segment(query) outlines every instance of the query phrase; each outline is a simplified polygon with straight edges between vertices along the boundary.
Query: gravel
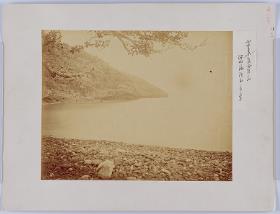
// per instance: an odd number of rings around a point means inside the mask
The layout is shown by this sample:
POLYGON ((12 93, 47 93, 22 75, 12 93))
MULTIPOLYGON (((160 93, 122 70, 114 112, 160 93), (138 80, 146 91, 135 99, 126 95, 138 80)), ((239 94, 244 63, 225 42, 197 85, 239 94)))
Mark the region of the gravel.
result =
POLYGON ((232 152, 208 151, 147 145, 142 145, 128 144, 120 142, 114 142, 102 140, 88 140, 68 139, 49 137, 42 137, 41 179, 46 180, 97 180, 101 179, 108 180, 158 180, 163 181, 167 180, 178 181, 232 181, 232 152), (104 162, 111 165, 108 175, 104 176, 100 175, 100 165, 104 167, 104 162))

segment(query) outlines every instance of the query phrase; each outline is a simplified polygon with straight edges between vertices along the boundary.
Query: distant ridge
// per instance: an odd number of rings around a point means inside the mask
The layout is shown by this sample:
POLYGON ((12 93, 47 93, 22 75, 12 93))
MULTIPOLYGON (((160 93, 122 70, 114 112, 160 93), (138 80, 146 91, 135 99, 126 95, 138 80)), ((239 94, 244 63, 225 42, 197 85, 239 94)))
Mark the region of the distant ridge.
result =
POLYGON ((130 100, 142 98, 149 98, 166 97, 167 93, 157 87, 138 77, 121 72, 111 67, 110 65, 99 58, 91 55, 83 50, 77 53, 71 53, 71 46, 64 44, 59 48, 54 49, 50 52, 43 53, 42 70, 43 68, 43 103, 72 103, 112 101, 126 100, 130 100))

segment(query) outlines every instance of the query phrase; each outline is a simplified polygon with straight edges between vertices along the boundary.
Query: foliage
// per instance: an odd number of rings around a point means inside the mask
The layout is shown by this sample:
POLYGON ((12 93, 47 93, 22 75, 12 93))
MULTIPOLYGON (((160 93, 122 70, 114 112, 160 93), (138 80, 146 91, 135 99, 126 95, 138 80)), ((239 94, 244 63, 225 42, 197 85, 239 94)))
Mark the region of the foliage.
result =
POLYGON ((52 30, 50 31, 42 31, 42 43, 43 53, 47 52, 51 52, 54 49, 58 48, 62 48, 62 40, 61 42, 62 36, 60 31, 52 30))
POLYGON ((130 55, 142 55, 147 57, 152 54, 157 53, 162 51, 173 47, 177 47, 188 50, 193 50, 200 46, 204 46, 205 40, 200 44, 196 45, 192 45, 187 42, 189 32, 179 31, 87 31, 90 35, 90 39, 84 42, 85 43, 75 48, 78 50, 84 48, 92 47, 99 48, 105 48, 109 46, 112 39, 115 38, 119 40, 122 46, 127 52, 130 55))
MULTIPOLYGON (((203 41, 199 44, 194 45, 189 43, 188 41, 189 32, 179 31, 88 31, 89 39, 82 44, 71 47, 71 53, 81 52, 80 51, 86 48, 104 48, 108 47, 113 39, 118 39, 122 46, 127 52, 130 55, 142 55, 147 57, 154 53, 158 53, 165 50, 169 49, 173 47, 178 47, 182 49, 189 50, 193 50, 204 45, 206 41, 203 41)), ((54 48, 61 48, 62 46, 61 38, 62 38, 60 31, 53 31, 45 32, 45 30, 42 34, 43 44, 43 50, 49 51, 54 48)))

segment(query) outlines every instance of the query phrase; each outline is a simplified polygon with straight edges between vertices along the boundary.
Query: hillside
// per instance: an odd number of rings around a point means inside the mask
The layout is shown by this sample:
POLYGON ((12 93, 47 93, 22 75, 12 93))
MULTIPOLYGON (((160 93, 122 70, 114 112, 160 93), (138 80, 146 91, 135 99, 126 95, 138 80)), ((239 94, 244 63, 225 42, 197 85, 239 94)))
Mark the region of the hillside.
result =
POLYGON ((161 97, 168 96, 165 92, 142 79, 119 71, 113 68, 107 63, 95 56, 89 54, 83 50, 75 53, 71 52, 71 46, 62 43, 61 46, 48 50, 43 51, 42 67, 43 71, 43 102, 47 103, 68 102, 91 102, 110 101, 129 100, 142 98, 161 97))

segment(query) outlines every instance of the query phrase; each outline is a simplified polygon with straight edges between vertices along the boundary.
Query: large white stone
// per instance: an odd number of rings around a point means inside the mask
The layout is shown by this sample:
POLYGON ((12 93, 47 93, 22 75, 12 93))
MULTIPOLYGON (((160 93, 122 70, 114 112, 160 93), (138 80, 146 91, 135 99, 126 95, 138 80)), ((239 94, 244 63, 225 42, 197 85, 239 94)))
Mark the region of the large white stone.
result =
POLYGON ((114 163, 113 162, 109 160, 105 160, 105 161, 99 164, 97 168, 97 173, 99 177, 103 179, 107 179, 111 177, 114 167, 114 163))

